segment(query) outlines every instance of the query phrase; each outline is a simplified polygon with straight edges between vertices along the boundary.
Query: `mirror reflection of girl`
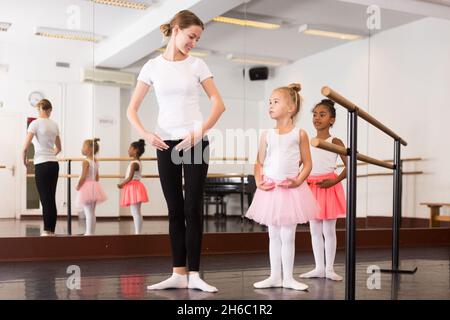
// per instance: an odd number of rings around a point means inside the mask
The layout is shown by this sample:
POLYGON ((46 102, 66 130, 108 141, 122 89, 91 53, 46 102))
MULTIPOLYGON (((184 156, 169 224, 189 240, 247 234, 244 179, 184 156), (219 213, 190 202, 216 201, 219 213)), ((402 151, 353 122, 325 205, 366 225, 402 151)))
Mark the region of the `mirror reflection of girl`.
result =
POLYGON ((82 172, 78 183, 76 189, 78 192, 76 202, 77 206, 83 208, 86 219, 86 224, 85 235, 91 235, 95 234, 96 219, 95 214, 96 204, 106 201, 107 197, 102 188, 99 182, 98 162, 95 157, 99 150, 98 138, 90 139, 84 141, 81 152, 85 157, 82 163, 82 172))
MULTIPOLYGON (((302 278, 327 278, 336 281, 340 281, 344 278, 334 272, 334 262, 336 251, 336 219, 342 217, 346 217, 346 206, 344 190, 341 182, 346 176, 346 168, 338 176, 335 172, 336 168, 337 154, 324 150, 318 148, 312 147, 311 152, 313 167, 310 175, 307 180, 310 187, 321 208, 320 212, 316 215, 316 219, 310 221, 310 229, 313 251, 316 265, 314 270, 301 275, 302 278)), ((333 101, 328 99, 324 99, 315 106, 313 110, 313 124, 317 131, 316 138, 345 147, 342 141, 330 134, 330 129, 336 121, 336 112, 333 101)), ((344 164, 346 164, 346 156, 340 156, 344 164)))
POLYGON ((140 158, 145 151, 145 140, 141 139, 132 143, 131 144, 128 150, 128 155, 133 158, 128 167, 126 172, 125 179, 118 184, 118 188, 122 189, 120 203, 121 207, 126 207, 130 206, 131 213, 133 217, 135 228, 135 234, 140 234, 142 230, 142 225, 141 204, 144 202, 148 202, 148 196, 147 191, 143 183, 140 181, 142 176, 142 165, 140 158))

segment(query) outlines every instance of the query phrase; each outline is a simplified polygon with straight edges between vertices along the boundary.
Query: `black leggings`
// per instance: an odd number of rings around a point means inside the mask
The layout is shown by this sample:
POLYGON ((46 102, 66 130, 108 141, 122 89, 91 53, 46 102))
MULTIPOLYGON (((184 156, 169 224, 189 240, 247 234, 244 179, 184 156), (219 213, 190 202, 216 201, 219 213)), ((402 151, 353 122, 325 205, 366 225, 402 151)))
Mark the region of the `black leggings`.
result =
POLYGON ((43 210, 44 230, 47 231, 54 232, 55 231, 57 216, 57 210, 55 198, 57 183, 58 182, 59 166, 58 162, 46 162, 39 164, 35 165, 35 180, 43 210))
POLYGON ((202 213, 203 191, 208 169, 209 157, 209 142, 206 137, 187 152, 178 152, 173 148, 182 140, 166 140, 165 143, 170 147, 166 150, 162 151, 157 150, 157 157, 158 167, 162 189, 166 200, 169 212, 169 231, 171 243, 173 263, 173 267, 185 267, 187 258, 189 271, 199 271, 201 247, 203 230, 203 217, 202 213), (184 172, 184 198, 183 191, 182 172, 184 172))

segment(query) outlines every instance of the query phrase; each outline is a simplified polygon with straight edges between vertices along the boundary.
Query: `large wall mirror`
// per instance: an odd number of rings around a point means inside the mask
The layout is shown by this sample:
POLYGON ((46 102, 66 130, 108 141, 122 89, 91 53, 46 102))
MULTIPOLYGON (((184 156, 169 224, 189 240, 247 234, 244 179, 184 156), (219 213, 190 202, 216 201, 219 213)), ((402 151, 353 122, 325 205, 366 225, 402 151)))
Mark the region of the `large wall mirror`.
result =
MULTIPOLYGON (((322 86, 329 86, 368 112, 408 141, 408 147, 403 149, 403 214, 405 227, 421 227, 428 224, 429 208, 421 203, 440 201, 448 192, 449 176, 443 174, 450 150, 441 146, 440 138, 450 133, 445 121, 448 83, 449 15, 432 7, 426 10, 365 1, 310 0, 190 1, 187 8, 181 1, 162 0, 141 1, 139 6, 116 6, 83 0, 21 0, 0 2, 0 237, 39 236, 42 231, 42 209, 35 181, 35 169, 32 161, 35 151, 32 144, 27 152, 28 164, 23 164, 22 149, 30 123, 39 116, 34 104, 44 97, 53 104, 51 117, 59 126, 62 150, 58 155, 59 177, 56 192, 58 218, 55 231, 57 235, 85 235, 87 218, 83 208, 77 204, 77 186, 85 156, 82 152, 84 141, 98 139, 99 150, 95 157, 98 162, 99 181, 108 199, 95 207, 95 235, 131 235, 136 233, 136 226, 129 208, 120 206, 121 190, 117 187, 126 174, 130 160, 128 152, 130 144, 141 138, 127 119, 127 109, 140 71, 147 61, 163 54, 167 42, 160 30, 160 25, 168 21, 178 10, 188 9, 196 13, 206 24, 201 39, 190 54, 203 59, 210 69, 227 109, 209 135, 211 158, 203 200, 204 232, 263 232, 266 228, 243 217, 255 191, 253 169, 259 136, 263 130, 275 127, 268 111, 268 101, 273 89, 295 82, 301 84, 302 107, 296 121, 297 126, 306 130, 310 139, 317 135, 312 119, 312 108, 325 97, 321 93, 322 86)), ((357 192, 358 229, 390 227, 389 219, 392 215, 392 176, 389 171, 361 163, 358 167, 357 192)), ((148 191, 149 202, 142 205, 142 234, 168 234, 167 208, 158 175, 155 149, 147 143, 142 159, 142 182, 148 191)), ((393 160, 393 141, 362 120, 359 122, 358 151, 384 160, 393 160)), ((157 125, 158 103, 152 88, 142 104, 139 113, 145 127, 151 130, 157 125)), ((336 104, 336 120, 330 133, 347 144, 347 110, 336 104)), ((203 91, 199 98, 202 113, 205 118, 211 110, 211 102, 203 91)), ((337 228, 345 228, 345 219, 340 220, 337 228)), ((344 169, 340 160, 336 171, 344 169)))

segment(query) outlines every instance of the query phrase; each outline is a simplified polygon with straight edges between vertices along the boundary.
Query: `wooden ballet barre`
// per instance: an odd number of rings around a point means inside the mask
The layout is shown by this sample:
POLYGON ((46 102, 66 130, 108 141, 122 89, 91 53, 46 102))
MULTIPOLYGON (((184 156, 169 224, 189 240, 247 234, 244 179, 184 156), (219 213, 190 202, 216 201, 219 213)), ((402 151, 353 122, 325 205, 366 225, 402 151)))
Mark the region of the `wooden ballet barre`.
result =
POLYGON ((326 86, 321 89, 323 95, 334 101, 342 106, 351 112, 356 111, 359 116, 368 122, 396 140, 399 140, 402 145, 406 146, 407 142, 391 130, 364 110, 360 108, 350 101, 335 91, 330 88, 326 86))
MULTIPOLYGON (((424 160, 423 158, 419 157, 416 157, 412 158, 406 158, 402 159, 402 161, 403 163, 408 162, 415 162, 424 160)), ((358 162, 357 165, 358 166, 370 165, 367 163, 363 162, 358 162)), ((391 159, 382 160, 382 161, 389 162, 393 162, 393 160, 391 159)), ((336 166, 339 167, 344 167, 343 163, 336 166)), ((419 172, 422 173, 424 172, 419 172)))
MULTIPOLYGON (((208 160, 213 161, 248 161, 248 157, 212 157, 208 160)), ((134 160, 133 158, 123 157, 122 158, 116 157, 103 157, 101 158, 96 158, 97 161, 130 161, 134 160)), ((85 160, 85 158, 81 157, 69 157, 67 158, 57 158, 58 162, 66 162, 68 161, 77 162, 85 160)), ((155 157, 143 157, 139 160, 144 161, 155 161, 158 159, 155 157)), ((28 159, 28 163, 32 163, 34 159, 28 159)))
POLYGON ((0 169, 6 169, 6 166, 2 165, 0 165, 0 169))
MULTIPOLYGON (((391 172, 385 172, 383 173, 373 173, 357 175, 358 178, 370 177, 383 176, 391 176, 394 174, 391 172)), ((402 175, 419 175, 425 173, 422 171, 413 171, 409 172, 402 172, 402 175)))
MULTIPOLYGON (((322 149, 342 155, 347 156, 347 149, 341 146, 339 146, 335 144, 327 142, 321 139, 315 138, 311 140, 311 145, 318 148, 322 149)), ((359 153, 357 153, 357 159, 371 164, 387 168, 388 169, 394 169, 394 165, 390 163, 373 158, 359 153)))
MULTIPOLYGON (((232 173, 228 174, 224 173, 211 173, 206 176, 212 178, 225 178, 238 177, 242 178, 247 176, 247 174, 241 173, 232 173)), ((124 175, 112 174, 104 174, 99 176, 99 178, 105 179, 114 178, 124 179, 125 177, 124 175)), ((62 174, 58 176, 60 177, 58 178, 78 178, 81 176, 78 174, 62 174)), ((159 178, 159 174, 145 174, 141 176, 143 177, 141 178, 159 178)), ((30 178, 34 178, 36 174, 27 174, 26 176, 30 178)))

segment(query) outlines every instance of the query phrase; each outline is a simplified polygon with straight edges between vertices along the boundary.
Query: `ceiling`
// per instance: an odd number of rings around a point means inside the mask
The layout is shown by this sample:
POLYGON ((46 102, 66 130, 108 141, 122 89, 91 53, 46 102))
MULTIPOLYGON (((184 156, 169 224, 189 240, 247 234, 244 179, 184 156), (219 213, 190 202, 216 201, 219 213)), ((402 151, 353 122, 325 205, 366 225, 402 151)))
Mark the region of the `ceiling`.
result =
MULTIPOLYGON (((38 26, 61 28, 67 28, 69 15, 68 7, 75 4, 80 10, 80 29, 105 36, 105 40, 94 46, 97 66, 137 71, 161 44, 162 37, 159 30, 160 21, 167 21, 182 4, 197 13, 207 24, 198 47, 213 52, 210 56, 204 59, 211 63, 232 64, 225 57, 230 53, 284 59, 294 61, 345 43, 347 41, 302 34, 298 32, 299 25, 306 24, 325 26, 340 31, 351 31, 367 35, 366 21, 368 17, 366 4, 361 0, 253 0, 249 1, 239 0, 160 0, 146 1, 152 5, 145 11, 94 4, 86 0, 0 0, 0 21, 11 22, 12 26, 8 32, 0 32, 0 42, 20 42, 24 43, 44 41, 41 37, 33 36, 33 27, 38 26), (249 18, 256 16, 282 22, 282 27, 275 30, 266 30, 225 24, 211 21, 216 15, 244 14, 249 18)), ((381 32, 423 18, 420 14, 390 9, 381 9, 381 32)), ((52 39, 52 41, 60 41, 75 42, 66 40, 52 39)), ((449 7, 440 6, 445 10, 450 11, 449 7)), ((93 47, 93 43, 83 45, 93 47)))

